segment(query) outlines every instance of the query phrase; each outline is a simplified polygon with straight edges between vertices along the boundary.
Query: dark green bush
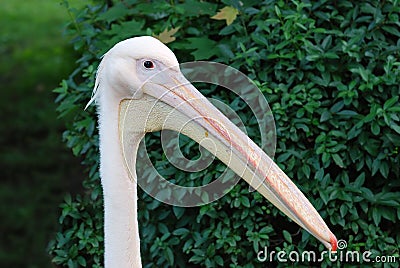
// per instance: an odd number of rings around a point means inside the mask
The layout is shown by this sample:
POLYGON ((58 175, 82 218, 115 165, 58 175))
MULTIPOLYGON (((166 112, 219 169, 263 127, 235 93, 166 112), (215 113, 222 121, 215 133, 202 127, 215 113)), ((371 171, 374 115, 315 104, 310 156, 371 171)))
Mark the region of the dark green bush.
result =
MULTIPOLYGON (((50 245, 54 263, 71 267, 83 266, 100 267, 102 262, 102 198, 98 172, 98 143, 94 107, 82 110, 90 97, 96 68, 102 55, 117 42, 131 36, 163 34, 163 38, 174 32, 175 40, 168 44, 181 62, 196 60, 209 60, 221 62, 239 69, 253 79, 268 99, 276 120, 278 141, 276 161, 306 194, 339 239, 345 239, 348 244, 347 250, 372 251, 373 255, 399 255, 400 231, 398 223, 400 219, 400 103, 400 39, 399 22, 400 8, 397 1, 315 1, 306 3, 294 1, 234 1, 224 0, 220 2, 178 1, 124 1, 96 2, 79 11, 71 11, 75 16, 68 28, 76 50, 82 54, 75 71, 56 89, 58 110, 62 116, 70 119, 63 137, 75 155, 84 157, 83 164, 88 167, 88 178, 83 183, 88 192, 84 196, 68 197, 61 206, 60 231, 50 245), (231 24, 211 17, 226 5, 239 12, 231 24)), ((139 216, 143 262, 146 267, 195 266, 254 267, 267 265, 257 261, 257 252, 266 246, 271 250, 323 250, 323 246, 307 233, 289 220, 257 193, 249 193, 246 183, 239 183, 230 193, 216 202, 197 208, 182 208, 165 205, 139 191, 139 216)), ((220 92, 209 90, 208 95, 223 99, 243 116, 251 117, 246 107, 234 104, 239 100, 220 92)), ((161 151, 155 151, 152 157, 156 167, 170 167, 161 151)), ((174 170, 176 181, 183 182, 188 174, 174 170)), ((205 173, 213 176, 223 167, 218 163, 205 173)), ((158 144, 157 133, 148 136, 148 144, 158 144)), ((251 123, 249 132, 256 141, 260 137, 250 128, 258 125, 251 123)), ((332 264, 326 258, 320 265, 325 266, 332 264)), ((188 142, 185 146, 193 146, 193 142, 188 142)))

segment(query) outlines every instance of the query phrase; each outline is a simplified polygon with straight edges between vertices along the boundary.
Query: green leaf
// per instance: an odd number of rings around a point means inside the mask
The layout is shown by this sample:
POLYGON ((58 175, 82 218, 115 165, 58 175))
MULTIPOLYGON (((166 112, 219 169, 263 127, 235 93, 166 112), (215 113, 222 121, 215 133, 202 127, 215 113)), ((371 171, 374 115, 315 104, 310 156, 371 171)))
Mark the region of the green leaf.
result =
POLYGON ((179 13, 185 16, 197 16, 206 15, 210 16, 216 13, 217 4, 205 2, 206 1, 186 1, 184 2, 179 2, 179 4, 176 3, 175 7, 182 11, 179 13))
POLYGON ((183 216, 185 212, 185 208, 181 207, 173 206, 173 211, 177 219, 179 219, 183 216))
POLYGON ((379 124, 375 121, 373 121, 371 125, 371 131, 374 135, 378 135, 380 132, 380 128, 379 124))
POLYGON ((329 203, 328 202, 330 199, 328 195, 329 194, 324 191, 319 191, 321 199, 322 199, 325 205, 329 203))
POLYGON ((82 256, 78 256, 77 259, 78 264, 83 267, 86 267, 86 261, 84 257, 82 256))
POLYGON ((393 122, 390 126, 391 128, 399 134, 400 134, 400 126, 394 123, 393 122))
POLYGON ((373 162, 372 165, 372 169, 371 171, 372 175, 375 175, 376 173, 379 169, 381 161, 380 160, 376 158, 373 162))
POLYGON ((170 233, 169 232, 168 227, 163 223, 158 223, 158 229, 159 229, 161 233, 166 234, 170 233))
POLYGON ((306 164, 305 163, 302 167, 302 170, 306 177, 306 178, 310 178, 311 171, 310 167, 306 164))
POLYGON ((172 250, 170 249, 172 248, 167 247, 164 251, 165 256, 168 262, 171 266, 174 264, 174 255, 172 250))
POLYGON ((400 106, 393 106, 389 108, 388 107, 388 111, 397 113, 400 112, 400 106))
POLYGON ((384 161, 381 161, 379 168, 380 173, 381 173, 384 178, 388 178, 389 171, 389 167, 388 162, 384 161))
POLYGON ((118 36, 118 39, 125 39, 139 34, 143 32, 141 30, 144 25, 144 21, 138 21, 132 20, 127 22, 123 22, 120 24, 113 24, 111 28, 112 29, 107 32, 108 35, 113 36, 118 36))
POLYGON ((214 257, 216 263, 220 266, 223 266, 224 262, 223 258, 221 256, 217 255, 214 257))
POLYGON ((358 233, 359 226, 358 225, 356 222, 352 222, 351 227, 353 232, 356 234, 358 233))
POLYGON ((96 19, 96 21, 103 21, 112 22, 114 21, 123 19, 125 16, 129 15, 132 11, 126 7, 123 3, 116 3, 115 5, 110 8, 105 12, 101 14, 96 19))
POLYGON ((344 106, 344 102, 342 101, 340 101, 336 103, 331 107, 330 111, 333 113, 336 113, 340 111, 344 106))
POLYGON ((282 15, 280 10, 278 6, 276 4, 275 7, 275 12, 279 18, 280 17, 282 16, 282 15))
POLYGON ((383 106, 383 109, 386 110, 391 107, 396 103, 398 103, 399 97, 400 96, 395 96, 391 98, 386 101, 385 102, 383 106))
POLYGON ((67 205, 72 206, 72 200, 71 193, 70 195, 69 193, 65 195, 64 200, 67 205))
POLYGON ((284 230, 283 231, 283 236, 286 241, 291 244, 292 243, 292 239, 291 235, 288 231, 284 230))
POLYGON ((344 204, 340 206, 340 213, 341 217, 343 217, 347 214, 348 210, 348 208, 346 204, 344 204))
POLYGON ((363 118, 364 123, 365 122, 369 122, 373 120, 374 119, 376 115, 376 111, 372 111, 367 115, 363 118))
POLYGON ((188 234, 190 231, 188 229, 184 228, 179 228, 173 231, 174 236, 175 235, 180 236, 188 234))
POLYGON ((339 55, 335 54, 337 53, 332 52, 328 52, 324 54, 324 57, 328 59, 338 59, 340 58, 339 55))
POLYGON ((331 155, 334 161, 338 166, 343 168, 344 166, 343 160, 342 159, 340 155, 336 154, 333 154, 331 155))
POLYGON ((398 27, 386 26, 384 26, 381 28, 390 34, 395 35, 398 37, 400 37, 400 30, 399 32, 398 27))
POLYGON ((352 116, 358 115, 358 113, 354 111, 350 110, 344 110, 337 112, 338 115, 347 116, 351 117, 352 116))
POLYGON ((194 49, 194 51, 190 53, 194 56, 195 60, 203 60, 208 59, 215 55, 217 55, 218 50, 216 48, 216 42, 207 38, 201 37, 193 37, 185 39, 190 42, 188 46, 185 46, 189 49, 194 49))
POLYGON ((324 170, 325 169, 321 168, 315 173, 315 179, 319 180, 323 180, 322 179, 324 176, 324 170))
POLYGON ((359 70, 359 72, 363 80, 367 82, 369 81, 369 72, 365 69, 360 67, 359 70))
POLYGON ((379 226, 379 224, 381 220, 381 214, 379 210, 375 207, 373 207, 372 210, 372 217, 374 222, 376 226, 379 226))
POLYGON ((320 121, 321 123, 326 121, 332 118, 332 117, 331 113, 327 110, 326 110, 321 114, 320 121))
POLYGON ((359 188, 364 184, 365 180, 365 174, 364 172, 360 174, 356 179, 354 183, 354 186, 357 188, 359 188))
POLYGON ((246 207, 250 207, 250 202, 248 198, 249 197, 243 196, 241 198, 241 204, 246 207))

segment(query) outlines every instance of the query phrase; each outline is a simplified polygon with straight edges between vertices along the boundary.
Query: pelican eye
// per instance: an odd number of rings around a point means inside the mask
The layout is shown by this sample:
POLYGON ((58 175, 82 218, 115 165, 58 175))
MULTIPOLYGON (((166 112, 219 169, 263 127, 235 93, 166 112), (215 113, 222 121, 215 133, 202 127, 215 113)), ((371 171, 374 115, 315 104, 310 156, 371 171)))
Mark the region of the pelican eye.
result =
POLYGON ((155 66, 153 62, 149 60, 147 60, 143 62, 143 66, 147 69, 151 69, 155 68, 155 66))

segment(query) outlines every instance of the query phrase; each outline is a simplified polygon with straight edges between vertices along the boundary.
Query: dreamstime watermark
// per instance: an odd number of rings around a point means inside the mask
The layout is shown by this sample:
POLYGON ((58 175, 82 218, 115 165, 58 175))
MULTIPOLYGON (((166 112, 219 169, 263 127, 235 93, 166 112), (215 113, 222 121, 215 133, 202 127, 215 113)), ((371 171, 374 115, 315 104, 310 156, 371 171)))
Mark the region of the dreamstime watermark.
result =
POLYGON ((368 250, 362 251, 346 250, 347 246, 347 242, 342 239, 338 241, 338 251, 334 252, 325 250, 321 252, 309 251, 306 250, 300 253, 296 251, 291 251, 287 252, 282 250, 280 251, 275 251, 273 250, 269 251, 267 247, 257 253, 257 260, 260 262, 273 262, 275 261, 284 263, 289 262, 296 263, 321 262, 327 260, 332 262, 351 263, 395 263, 400 261, 399 257, 391 255, 379 256, 373 256, 372 252, 368 250))
MULTIPOLYGON (((276 142, 276 129, 272 113, 267 101, 261 91, 249 78, 239 71, 229 66, 213 62, 189 62, 180 64, 179 68, 182 74, 175 68, 168 68, 156 73, 148 78, 141 87, 145 94, 140 91, 127 102, 123 104, 120 110, 120 138, 122 142, 125 164, 132 176, 141 188, 157 200, 172 205, 186 207, 200 206, 217 200, 229 192, 238 182, 240 177, 234 174, 243 175, 247 171, 248 161, 259 162, 265 151, 271 159, 275 154, 276 142), (189 173, 200 172, 210 166, 216 156, 229 167, 237 169, 233 171, 227 167, 220 174, 218 178, 205 185, 190 187, 175 184, 161 175, 150 159, 151 152, 142 139, 136 158, 132 155, 131 142, 132 130, 143 133, 161 130, 161 146, 165 156, 170 163, 178 169, 189 173), (254 144, 247 136, 246 127, 250 122, 243 122, 238 114, 229 106, 215 98, 204 98, 191 83, 201 83, 213 86, 231 96, 239 97, 241 101, 235 100, 236 105, 246 106, 253 114, 253 123, 258 124, 260 136, 260 150, 254 150, 254 144), (196 159, 188 159, 182 151, 179 145, 179 132, 187 135, 199 144, 200 157, 196 159), (239 159, 238 155, 247 156, 239 159), (131 160, 136 159, 136 165, 131 160)), ((256 175, 252 175, 250 191, 257 189, 263 182, 256 175)), ((269 171, 269 166, 262 166, 266 175, 269 171)))

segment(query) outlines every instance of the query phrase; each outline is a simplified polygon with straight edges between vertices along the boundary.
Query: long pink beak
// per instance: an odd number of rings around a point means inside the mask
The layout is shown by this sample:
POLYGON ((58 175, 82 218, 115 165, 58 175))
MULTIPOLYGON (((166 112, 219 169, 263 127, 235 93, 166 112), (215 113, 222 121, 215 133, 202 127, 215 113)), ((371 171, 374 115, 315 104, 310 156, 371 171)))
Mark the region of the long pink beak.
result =
MULTIPOLYGON (((143 87, 145 97, 141 100, 144 106, 140 109, 148 109, 147 122, 143 124, 143 131, 148 132, 163 129, 172 129, 183 133, 199 143, 205 138, 211 139, 214 145, 201 144, 217 157, 291 219, 318 239, 329 249, 336 251, 337 247, 337 240, 313 206, 298 188, 288 177, 271 159, 265 152, 261 149, 246 135, 216 108, 190 83, 186 80, 179 70, 171 70, 162 75, 162 80, 148 82, 143 87)), ((128 121, 133 120, 138 116, 137 107, 131 110, 129 104, 131 100, 123 100, 121 104, 121 112, 128 121)))

